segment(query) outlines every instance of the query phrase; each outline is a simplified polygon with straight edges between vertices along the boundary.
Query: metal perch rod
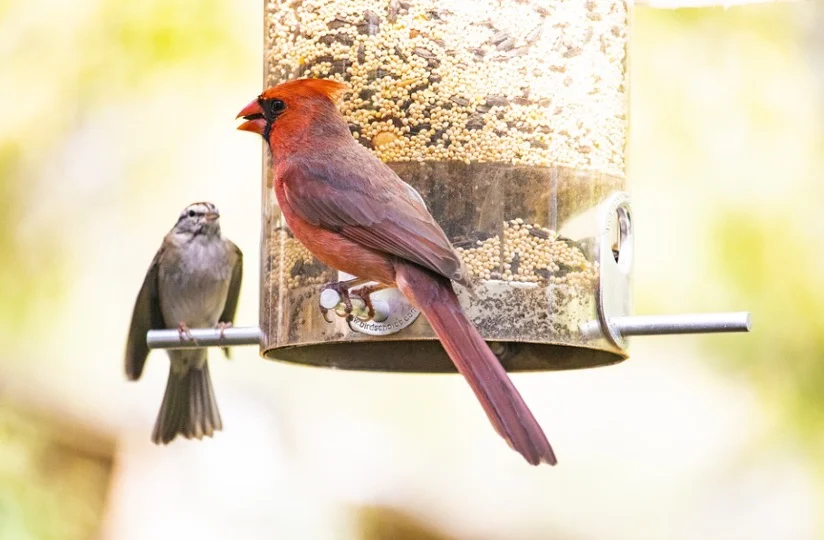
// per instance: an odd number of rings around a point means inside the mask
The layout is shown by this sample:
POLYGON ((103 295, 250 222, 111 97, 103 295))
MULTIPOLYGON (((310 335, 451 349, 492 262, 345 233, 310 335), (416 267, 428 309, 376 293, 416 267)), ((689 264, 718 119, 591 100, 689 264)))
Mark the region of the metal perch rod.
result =
MULTIPOLYGON (((678 334, 748 332, 751 328, 751 317, 749 312, 659 315, 634 316, 618 318, 613 321, 623 336, 673 335, 678 334)), ((152 330, 147 333, 147 344, 150 349, 183 349, 207 347, 259 345, 261 340, 261 330, 257 327, 234 327, 224 330, 224 339, 220 339, 220 329, 190 329, 193 340, 186 338, 182 340, 177 329, 152 330)), ((595 320, 581 325, 581 331, 586 335, 596 334, 600 332, 600 323, 595 320)))
POLYGON ((189 329, 193 340, 184 337, 182 341, 178 329, 150 330, 147 335, 147 344, 150 349, 183 349, 224 346, 259 345, 261 340, 261 332, 259 327, 232 327, 224 330, 224 338, 220 339, 220 330, 211 328, 189 329))
MULTIPOLYGON (((751 318, 749 312, 720 312, 718 313, 680 314, 666 315, 653 315, 618 317, 610 321, 623 337, 636 336, 668 335, 710 333, 750 332, 751 327, 751 318)), ((584 336, 590 339, 602 336, 601 324, 597 319, 579 325, 579 329, 584 336)))
POLYGON ((667 335, 674 334, 712 333, 733 332, 749 332, 751 328, 751 318, 749 312, 716 313, 635 316, 616 318, 614 321, 620 333, 625 336, 667 335))

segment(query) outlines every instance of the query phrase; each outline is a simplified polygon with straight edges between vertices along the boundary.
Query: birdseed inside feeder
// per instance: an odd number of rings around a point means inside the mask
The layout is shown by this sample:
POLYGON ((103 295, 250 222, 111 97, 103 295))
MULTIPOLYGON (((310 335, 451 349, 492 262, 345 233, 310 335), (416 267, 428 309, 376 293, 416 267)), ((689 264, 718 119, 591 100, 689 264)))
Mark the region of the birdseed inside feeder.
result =
MULTIPOLYGON (((605 309, 622 316, 630 311, 631 223, 626 194, 628 4, 622 0, 556 0, 551 2, 430 0, 297 0, 266 3, 265 86, 300 77, 332 78, 350 86, 340 105, 354 139, 377 155, 418 191, 466 264, 478 296, 474 298, 455 285, 465 310, 509 370, 565 369, 614 363, 626 358, 623 340, 602 323, 605 309)), ((262 348, 265 357, 347 369, 438 372, 455 370, 425 319, 394 289, 372 295, 379 313, 372 319, 358 309, 353 321, 336 316, 331 324, 325 321, 318 304, 334 308, 338 299, 319 295, 323 284, 349 277, 321 264, 291 235, 278 210, 270 167, 264 166, 261 307, 262 348)))

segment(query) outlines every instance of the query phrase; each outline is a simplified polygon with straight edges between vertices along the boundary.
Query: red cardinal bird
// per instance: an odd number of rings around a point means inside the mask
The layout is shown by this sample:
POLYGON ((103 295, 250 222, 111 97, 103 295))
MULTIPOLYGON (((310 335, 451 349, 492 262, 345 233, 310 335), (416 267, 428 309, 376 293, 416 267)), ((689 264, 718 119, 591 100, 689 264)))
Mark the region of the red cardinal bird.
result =
MULTIPOLYGON (((262 135, 271 150, 274 173, 274 187, 281 212, 294 236, 324 264, 360 278, 328 286, 345 295, 354 286, 373 280, 385 287, 397 287, 426 317, 458 371, 466 378, 497 432, 532 465, 557 462, 547 438, 493 352, 463 312, 450 281, 470 285, 459 256, 414 189, 399 178, 395 172, 353 138, 336 104, 348 87, 334 80, 298 79, 269 88, 237 114, 246 121, 237 128, 262 135)), ((368 294, 357 293, 366 301, 368 294)))

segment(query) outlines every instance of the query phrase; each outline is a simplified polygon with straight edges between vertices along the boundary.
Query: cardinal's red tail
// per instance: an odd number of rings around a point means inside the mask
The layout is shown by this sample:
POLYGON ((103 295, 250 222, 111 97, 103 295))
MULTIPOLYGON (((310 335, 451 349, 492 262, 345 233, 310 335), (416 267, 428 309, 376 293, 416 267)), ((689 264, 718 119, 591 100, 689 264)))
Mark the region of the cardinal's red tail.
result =
POLYGON ((396 265, 396 281, 399 288, 412 303, 419 307, 440 339, 444 348, 460 373, 465 377, 482 405, 496 431, 508 442, 511 447, 523 455, 528 462, 534 465, 544 462, 554 465, 558 462, 543 431, 498 360, 475 327, 463 312, 449 280, 416 266, 404 263, 396 265))

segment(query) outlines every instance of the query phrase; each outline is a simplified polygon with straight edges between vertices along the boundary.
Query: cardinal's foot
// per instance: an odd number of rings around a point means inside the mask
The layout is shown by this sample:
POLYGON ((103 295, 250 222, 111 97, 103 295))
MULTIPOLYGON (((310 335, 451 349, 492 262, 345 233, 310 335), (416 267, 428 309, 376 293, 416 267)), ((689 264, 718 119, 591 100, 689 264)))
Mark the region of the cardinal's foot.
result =
POLYGON ((361 284, 366 281, 356 277, 355 279, 328 283, 321 288, 320 295, 320 309, 323 316, 327 323, 333 322, 328 318, 327 313, 331 310, 336 309, 342 302, 344 306, 344 313, 347 321, 351 321, 353 317, 352 312, 353 307, 351 302, 349 290, 354 286, 361 284), (330 302, 325 302, 323 296, 326 291, 334 291, 337 295, 337 300, 332 307, 330 302))
POLYGON ((367 317, 366 321, 372 320, 376 314, 371 299, 371 294, 373 293, 387 288, 387 286, 382 284, 376 284, 374 285, 367 285, 350 291, 350 295, 360 298, 364 303, 367 310, 367 317))

